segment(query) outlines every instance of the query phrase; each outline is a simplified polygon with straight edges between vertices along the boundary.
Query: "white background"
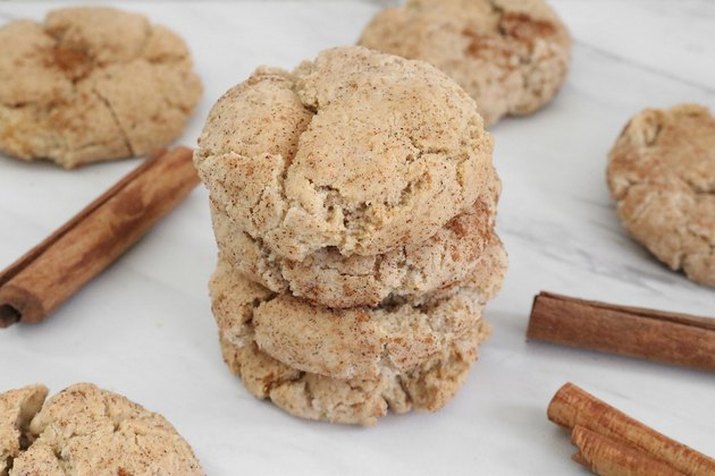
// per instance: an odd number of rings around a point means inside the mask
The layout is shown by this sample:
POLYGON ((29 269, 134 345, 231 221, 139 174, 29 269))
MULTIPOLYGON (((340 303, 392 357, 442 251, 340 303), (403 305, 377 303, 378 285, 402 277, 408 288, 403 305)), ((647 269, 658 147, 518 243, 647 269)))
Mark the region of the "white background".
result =
MULTIPOLYGON (((510 269, 501 295, 487 309, 495 331, 461 393, 440 413, 387 417, 371 429, 305 422, 251 397, 222 362, 207 293, 207 282, 216 258, 205 190, 199 189, 125 256, 40 326, 15 326, 0 333, 0 389, 41 381, 57 391, 74 382, 89 381, 122 394, 166 416, 190 442, 210 475, 253 474, 586 474, 568 459, 572 451, 566 434, 545 419, 546 404, 559 386, 570 380, 666 433, 706 453, 715 454, 715 375, 636 360, 524 341, 532 297, 541 289, 588 298, 715 316, 715 290, 695 285, 655 261, 622 231, 607 192, 604 175, 606 153, 629 116, 647 106, 665 107, 688 100, 715 107, 715 1, 621 1, 553 0, 553 4, 572 31, 575 40, 571 75, 559 96, 548 108, 527 119, 506 119, 492 129, 496 140, 495 162, 504 184, 498 226, 510 255, 510 269)), ((120 6, 143 13, 183 34, 192 49, 205 86, 205 97, 180 142, 193 146, 212 103, 229 87, 242 80, 260 63, 290 68, 326 47, 351 44, 380 5, 373 1, 245 1, 241 2, 130 2, 120 6)), ((10 263, 131 169, 138 160, 91 166, 69 173, 47 163, 24 163, 0 156, 0 267, 10 263)), ((61 2, 31 3, 0 3, 0 23, 23 17, 38 19, 61 2)))

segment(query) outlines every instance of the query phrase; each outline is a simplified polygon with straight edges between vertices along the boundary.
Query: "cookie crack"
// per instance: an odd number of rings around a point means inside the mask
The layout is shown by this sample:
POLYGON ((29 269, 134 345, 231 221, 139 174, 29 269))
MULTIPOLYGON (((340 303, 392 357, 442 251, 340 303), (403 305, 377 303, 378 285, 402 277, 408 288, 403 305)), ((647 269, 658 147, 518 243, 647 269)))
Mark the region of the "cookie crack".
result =
POLYGON ((95 94, 98 99, 103 103, 109 112, 115 124, 128 151, 132 156, 136 155, 133 147, 126 131, 122 125, 120 120, 115 110, 112 106, 110 101, 102 95, 96 87, 92 87, 91 91, 95 94))
POLYGON ((5 475, 7 475, 12 469, 14 462, 15 457, 11 456, 13 455, 8 455, 6 459, 5 459, 3 463, 4 469, 0 474, 5 475))
MULTIPOLYGON (((259 218, 255 212, 255 209, 260 206, 269 190, 268 187, 264 187, 261 192, 257 199, 248 207, 248 212, 252 226, 256 229, 260 228, 259 222, 259 218)), ((223 183, 224 188, 227 188, 225 183, 223 183)))
MULTIPOLYGON (((57 460, 58 466, 63 473, 67 476, 72 476, 72 465, 70 460, 67 455, 63 454, 60 448, 55 446, 52 449, 53 454, 57 460)), ((67 441, 71 440, 75 435, 73 434, 67 438, 67 441)))
MULTIPOLYGON (((655 199, 656 195, 652 193, 649 193, 644 200, 639 203, 636 209, 632 215, 628 217, 627 221, 631 226, 635 226, 635 224, 648 210, 655 199)), ((628 186, 625 191, 620 201, 624 201, 628 199, 628 195, 632 192, 634 188, 644 184, 640 181, 635 181, 628 186)))
MULTIPOLYGON (((412 407, 413 401, 411 392, 406 385, 403 379, 402 375, 397 374, 393 377, 393 381, 398 385, 403 394, 404 394, 407 406, 412 407)), ((383 392, 382 396, 385 400, 390 408, 394 407, 393 406, 383 392)))
POLYGON ((277 262, 281 258, 277 258, 264 243, 261 238, 255 238, 245 231, 243 233, 247 235, 250 239, 255 240, 261 253, 261 263, 266 263, 268 266, 261 266, 262 270, 257 270, 263 275, 269 273, 275 276, 280 277, 281 281, 279 284, 282 289, 285 289, 289 287, 289 282, 285 275, 285 268, 281 262, 277 262))
POLYGON ((35 416, 42 410, 46 399, 46 391, 39 390, 39 393, 34 391, 19 402, 19 407, 17 416, 13 424, 14 429, 17 433, 17 453, 13 454, 11 448, 3 449, 0 453, 10 450, 3 462, 5 467, 4 472, 0 470, 0 474, 8 474, 14 465, 15 460, 23 454, 34 442, 34 438, 30 429, 30 425, 35 416))
POLYGON ((497 16, 497 25, 499 25, 500 24, 505 13, 505 12, 504 8, 499 5, 493 0, 488 0, 488 4, 491 10, 492 14, 497 16))
POLYGON ((297 91, 297 85, 295 80, 291 78, 289 82, 289 88, 298 99, 306 110, 312 113, 308 122, 298 136, 296 143, 297 144, 295 153, 290 157, 283 157, 283 168, 277 178, 277 187, 283 205, 280 210, 280 217, 276 220, 276 224, 266 229, 261 233, 268 234, 276 230, 285 225, 286 218, 291 208, 296 205, 303 209, 302 205, 294 200, 289 200, 286 191, 285 185, 290 168, 293 163, 295 156, 299 153, 303 139, 318 112, 311 109, 302 99, 297 91))
POLYGON ((649 147, 655 147, 660 137, 663 130, 663 124, 660 122, 658 122, 655 127, 652 137, 648 137, 646 141, 646 146, 649 147))
MULTIPOLYGON (((267 385, 267 389, 265 393, 270 397, 271 393, 279 388, 289 384, 302 382, 305 378, 306 372, 302 371, 298 371, 298 374, 294 376, 281 378, 270 382, 267 385)), ((258 351, 263 352, 257 346, 256 347, 258 351)), ((285 365, 287 364, 283 364, 281 361, 281 364, 285 365)))
MULTIPOLYGON (((139 58, 145 58, 145 54, 147 49, 149 45, 154 32, 155 31, 154 26, 147 21, 144 26, 144 37, 141 46, 137 50, 136 54, 131 61, 133 61, 139 58)), ((151 64, 160 64, 165 63, 162 61, 154 61, 146 60, 151 64)))
MULTIPOLYGON (((382 373, 386 369, 397 372, 401 368, 393 358, 392 345, 405 329, 393 329, 388 321, 392 319, 391 315, 400 312, 404 306, 409 306, 423 313, 423 318, 412 322, 409 328, 410 333, 429 336, 429 340, 434 340, 438 349, 427 354, 427 358, 432 358, 448 346, 466 336, 474 326, 482 322, 481 307, 477 300, 472 299, 464 301, 463 305, 471 308, 466 311, 474 322, 463 325, 450 321, 448 316, 454 314, 453 310, 445 309, 444 316, 437 315, 439 307, 444 304, 440 302, 415 305, 404 302, 387 305, 383 308, 384 314, 380 316, 376 316, 372 319, 382 335, 378 359, 376 363, 382 373)), ((288 365, 280 359, 261 349, 255 341, 255 311, 277 298, 281 298, 281 293, 272 293, 266 298, 254 298, 248 310, 248 318, 241 324, 242 330, 238 333, 242 340, 251 340, 258 350, 266 353, 283 364, 288 365)), ((238 343, 230 339, 231 343, 238 346, 238 343)), ((465 287, 461 291, 468 292, 465 287)))
MULTIPOLYGON (((322 205, 325 210, 329 212, 338 210, 343 216, 343 231, 340 235, 336 244, 340 247, 346 247, 351 238, 365 228, 369 228, 377 224, 374 220, 367 219, 368 213, 372 206, 369 202, 363 202, 357 203, 348 209, 344 206, 345 198, 340 189, 332 185, 326 184, 316 185, 311 178, 306 178, 315 193, 326 192, 322 205), (351 226, 351 223, 361 223, 360 229, 351 226)), ((383 200, 382 205, 392 208, 404 207, 417 190, 420 182, 426 179, 424 174, 417 179, 409 182, 401 189, 397 202, 393 204, 383 200)), ((442 148, 430 148, 420 149, 416 144, 416 140, 408 134, 403 135, 415 150, 411 159, 407 158, 408 163, 419 160, 423 154, 430 154, 441 155, 449 159, 453 159, 449 150, 442 148)), ((298 87, 295 80, 290 83, 290 88, 300 101, 304 108, 312 113, 311 119, 298 138, 298 151, 300 151, 303 137, 310 128, 314 119, 320 112, 321 107, 306 103, 297 91, 298 87)), ((305 210, 301 203, 288 199, 285 193, 285 178, 293 161, 285 166, 281 188, 282 196, 286 202, 286 206, 279 221, 280 225, 284 224, 288 211, 295 206, 305 210)), ((458 159, 452 161, 458 164, 464 161, 458 159)), ((275 231, 278 225, 267 232, 275 231)), ((360 121, 359 117, 352 120, 360 121)))
POLYGON ((687 229, 692 236, 700 240, 705 246, 710 248, 711 253, 715 252, 715 235, 709 235, 702 231, 698 231, 698 229, 692 225, 692 218, 689 222, 687 229))
MULTIPOLYGON (((715 195, 715 181, 711 184, 706 184, 704 187, 696 183, 691 177, 684 176, 678 175, 680 180, 682 180, 691 190, 693 194, 699 197, 704 197, 711 196, 715 195)), ((676 173, 681 171, 680 168, 676 173)))

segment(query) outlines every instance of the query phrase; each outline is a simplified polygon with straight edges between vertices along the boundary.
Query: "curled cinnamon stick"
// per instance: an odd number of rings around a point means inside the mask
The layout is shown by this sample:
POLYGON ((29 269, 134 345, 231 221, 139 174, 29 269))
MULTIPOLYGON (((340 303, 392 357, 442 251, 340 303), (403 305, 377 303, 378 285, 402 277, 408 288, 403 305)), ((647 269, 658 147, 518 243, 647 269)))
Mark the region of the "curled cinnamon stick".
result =
POLYGON ((36 323, 44 319, 78 290, 115 260, 137 241, 159 220, 184 199, 199 182, 192 161, 192 149, 178 147, 168 152, 164 151, 148 159, 34 248, 0 273, 0 328, 7 327, 16 322, 36 323))
POLYGON ((528 338, 581 348, 603 351, 707 370, 715 371, 715 319, 627 306, 620 306, 601 302, 585 300, 544 292, 535 297, 527 332, 528 338))
MULTIPOLYGON (((592 433, 587 433, 580 429, 573 438, 580 450, 580 458, 587 462, 592 469, 596 459, 600 459, 599 467, 608 465, 607 459, 614 460, 620 458, 619 451, 627 460, 614 463, 624 466, 654 460, 653 467, 663 469, 665 465, 671 468, 671 472, 662 474, 683 474, 695 476, 706 476, 715 474, 715 460, 689 447, 669 438, 625 414, 571 383, 567 383, 559 389, 549 405, 547 413, 549 419, 559 425, 573 430, 580 427, 592 433)), ((619 473, 607 472, 597 474, 631 474, 624 471, 619 473)))

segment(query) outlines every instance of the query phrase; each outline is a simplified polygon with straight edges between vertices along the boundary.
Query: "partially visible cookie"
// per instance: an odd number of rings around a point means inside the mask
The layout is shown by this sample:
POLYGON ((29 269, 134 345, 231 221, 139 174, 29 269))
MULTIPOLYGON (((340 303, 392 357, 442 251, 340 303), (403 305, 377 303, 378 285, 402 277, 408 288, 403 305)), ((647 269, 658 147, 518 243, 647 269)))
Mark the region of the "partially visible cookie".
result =
POLYGON ((469 210, 493 177, 491 154, 493 145, 471 98, 453 81, 430 65, 353 46, 324 51, 312 62, 305 62, 292 73, 261 67, 249 79, 228 91, 213 108, 203 131, 195 158, 197 169, 212 198, 247 234, 278 256, 298 262, 319 251, 333 248, 343 256, 383 254, 402 246, 425 242, 454 217, 469 210))
POLYGON ((450 400, 463 384, 470 368, 478 354, 478 344, 488 336, 488 327, 482 323, 461 339, 452 343, 449 348, 429 359, 407 373, 400 374, 392 371, 386 371, 374 378, 340 380, 294 369, 264 353, 250 339, 239 346, 221 333, 221 343, 224 360, 252 394, 259 398, 269 398, 273 403, 287 412, 302 418, 338 423, 372 425, 389 410, 399 414, 415 409, 434 411, 439 410, 450 400))
POLYGON ((495 178, 492 189, 479 198, 470 211, 454 218, 425 242, 402 246, 382 255, 344 257, 336 249, 321 249, 300 262, 285 259, 270 251, 260 240, 254 239, 240 228, 216 203, 212 204, 213 228, 221 256, 232 264, 239 273, 275 292, 290 291, 293 295, 320 305, 336 308, 363 306, 376 306, 386 300, 403 299, 415 304, 427 301, 448 288, 459 285, 476 268, 486 246, 494 239, 494 221, 500 182, 495 178))
POLYGON ((29 427, 31 419, 39 412, 48 393, 47 388, 41 385, 31 385, 18 389, 11 390, 0 394, 0 476, 7 476, 13 461, 30 444, 29 427))
POLYGON ((90 384, 76 384, 64 390, 43 403, 48 390, 41 386, 32 386, 10 391, 0 396, 0 454, 6 455, 6 442, 19 441, 19 445, 2 461, 11 476, 62 476, 69 474, 80 476, 101 475, 203 475, 201 468, 189 445, 163 417, 149 411, 121 396, 98 388, 90 384), (6 439, 6 429, 15 426, 10 439, 6 439))
POLYGON ((408 0, 404 6, 385 10, 377 14, 364 30, 358 43, 363 46, 412 59, 427 61, 448 74, 474 98, 486 124, 494 124, 504 115, 525 115, 537 110, 553 98, 565 79, 569 65, 570 39, 567 28, 544 0, 408 0))
POLYGON ((14 21, 0 28, 0 152, 22 159, 51 159, 67 169, 91 162, 143 155, 168 144, 179 136, 200 97, 202 89, 200 81, 193 71, 189 52, 183 40, 173 32, 159 25, 153 25, 143 16, 106 7, 74 7, 51 11, 43 24, 27 21, 14 21))
POLYGON ((705 285, 715 286, 715 119, 704 106, 684 103, 667 110, 647 109, 633 117, 624 129, 610 152, 607 177, 612 196, 616 200, 619 218, 631 235, 673 270, 683 270, 689 279, 705 285))

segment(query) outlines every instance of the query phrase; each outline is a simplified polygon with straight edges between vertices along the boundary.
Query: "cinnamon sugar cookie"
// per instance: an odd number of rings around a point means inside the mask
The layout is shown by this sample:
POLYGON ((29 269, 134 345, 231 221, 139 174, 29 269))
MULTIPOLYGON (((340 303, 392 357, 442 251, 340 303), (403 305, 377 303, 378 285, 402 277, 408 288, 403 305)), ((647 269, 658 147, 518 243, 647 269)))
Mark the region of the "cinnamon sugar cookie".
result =
POLYGON ((387 370, 375 378, 340 380, 294 369, 260 351, 253 341, 239 346, 222 336, 221 345, 224 359, 233 372, 238 375, 249 392, 261 399, 267 398, 286 412, 302 418, 349 424, 373 425, 390 410, 396 413, 404 413, 414 409, 433 411, 439 410, 450 400, 463 384, 473 363, 478 357, 478 346, 487 336, 488 328, 482 325, 458 341, 453 342, 448 349, 432 357, 409 372, 401 375, 387 370))
POLYGON ((166 145, 178 137, 200 98, 202 86, 192 69, 189 51, 181 38, 164 27, 150 24, 144 16, 105 7, 75 7, 51 11, 43 24, 30 21, 14 21, 0 28, 0 152, 22 159, 50 159, 69 169, 85 163, 142 155, 166 145))
POLYGON ((353 46, 323 51, 314 62, 305 62, 292 73, 264 68, 257 70, 249 79, 227 92, 212 109, 201 137, 195 159, 197 169, 212 198, 240 228, 278 256, 297 262, 321 250, 333 249, 345 256, 382 254, 403 246, 424 242, 457 215, 468 212, 493 175, 491 162, 492 138, 484 129, 473 100, 453 81, 430 65, 353 46))
MULTIPOLYGON (((486 283, 466 283, 449 296, 420 306, 397 302, 378 308, 354 308, 337 310, 310 305, 286 293, 276 294, 240 276, 228 265, 220 261, 210 284, 214 312, 218 325, 228 339, 239 345, 245 342, 246 336, 255 341, 261 350, 294 368, 339 379, 374 377, 388 370, 404 373, 410 371, 480 325, 483 307, 489 297, 482 292, 484 288, 491 287, 486 283)), ((494 274, 486 278, 500 280, 501 276, 494 274)))
POLYGON ((47 395, 47 388, 41 385, 32 385, 12 390, 0 394, 0 476, 7 476, 13 461, 24 450, 29 443, 28 432, 31 419, 39 412, 47 395))
POLYGON ((422 243, 406 245, 381 255, 344 257, 334 249, 319 250, 300 262, 284 259, 269 250, 260 240, 254 239, 240 228, 226 213, 218 209, 218 205, 212 205, 213 227, 221 255, 234 266, 237 272, 275 292, 289 291, 293 295, 320 305, 336 308, 363 306, 376 306, 385 300, 404 299, 414 304, 426 301, 452 287, 459 285, 477 266, 485 249, 495 238, 493 229, 499 185, 495 178, 494 188, 480 197, 471 210, 454 218, 434 235, 422 243))
POLYGON ((690 280, 715 287, 715 119, 704 106, 685 104, 666 110, 648 109, 634 116, 624 129, 610 153, 607 176, 611 193, 617 204, 619 218, 631 235, 673 270, 683 270, 690 280))
POLYGON ((525 115, 537 110, 551 100, 565 80, 569 64, 570 40, 567 28, 544 0, 408 0, 404 6, 385 10, 377 14, 363 32, 358 43, 363 46, 409 58, 427 61, 448 74, 474 98, 487 125, 495 124, 503 115, 525 115))
POLYGON ((80 476, 160 474, 167 475, 203 475, 201 468, 189 445, 163 417, 149 411, 121 396, 98 388, 90 384, 77 384, 66 389, 46 401, 47 389, 43 386, 30 386, 0 394, 0 457, 0 473, 12 476, 62 476, 69 474, 80 476))

